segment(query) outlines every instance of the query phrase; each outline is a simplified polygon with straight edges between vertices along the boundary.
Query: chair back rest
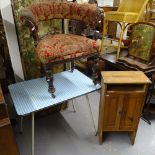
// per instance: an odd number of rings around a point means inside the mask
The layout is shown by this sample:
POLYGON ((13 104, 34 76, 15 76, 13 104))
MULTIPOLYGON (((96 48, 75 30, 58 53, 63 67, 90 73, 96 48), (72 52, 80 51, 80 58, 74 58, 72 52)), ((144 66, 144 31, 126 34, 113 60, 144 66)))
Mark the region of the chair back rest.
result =
POLYGON ((122 0, 122 2, 121 2, 119 7, 118 10, 118 11, 123 12, 129 12, 140 13, 141 14, 144 10, 149 0, 122 0))
POLYGON ((139 22, 139 23, 134 24, 132 27, 132 33, 130 39, 129 49, 129 53, 128 55, 133 57, 138 58, 145 61, 145 62, 149 62, 153 53, 155 37, 155 25, 150 23, 139 22))
POLYGON ((29 14, 33 14, 35 16, 35 20, 40 21, 45 21, 53 19, 69 19, 82 21, 90 25, 95 25, 100 18, 104 18, 103 17, 103 16, 101 17, 101 13, 103 15, 103 10, 98 8, 96 5, 92 4, 86 4, 68 3, 49 2, 42 2, 44 3, 40 3, 34 4, 30 6, 25 10, 23 12, 21 15, 27 14, 26 11, 29 11, 29 14))

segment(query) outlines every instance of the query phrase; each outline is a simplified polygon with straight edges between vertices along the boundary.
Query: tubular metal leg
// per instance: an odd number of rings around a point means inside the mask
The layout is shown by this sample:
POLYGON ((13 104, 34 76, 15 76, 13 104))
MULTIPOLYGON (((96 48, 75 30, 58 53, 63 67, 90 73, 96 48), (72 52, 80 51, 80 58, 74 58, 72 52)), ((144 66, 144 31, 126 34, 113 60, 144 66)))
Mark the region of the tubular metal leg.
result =
POLYGON ((20 133, 23 133, 23 116, 21 116, 20 119, 20 133))
POLYGON ((32 142, 31 155, 34 155, 34 111, 32 114, 32 142))
POLYGON ((95 122, 92 111, 89 100, 88 93, 86 96, 87 102, 90 112, 92 119, 93 125, 95 132, 95 136, 97 132, 95 125, 95 122))
POLYGON ((73 100, 72 98, 72 102, 71 100, 74 112, 76 112, 73 100))

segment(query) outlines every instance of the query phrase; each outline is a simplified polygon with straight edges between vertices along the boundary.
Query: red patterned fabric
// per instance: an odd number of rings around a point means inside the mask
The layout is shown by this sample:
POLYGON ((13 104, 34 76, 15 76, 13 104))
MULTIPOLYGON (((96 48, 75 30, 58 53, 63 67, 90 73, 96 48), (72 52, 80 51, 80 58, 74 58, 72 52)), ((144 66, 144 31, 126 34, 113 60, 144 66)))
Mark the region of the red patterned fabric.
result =
POLYGON ((98 53, 99 46, 97 44, 95 40, 90 39, 83 36, 79 36, 70 34, 66 35, 67 34, 57 34, 55 35, 51 35, 47 36, 41 40, 40 40, 36 49, 37 52, 40 60, 43 64, 46 64, 50 62, 54 62, 67 59, 75 58, 83 56, 87 56, 91 54, 98 53))
POLYGON ((34 4, 28 7, 27 9, 31 11, 34 15, 36 19, 36 21, 41 21, 48 20, 56 18, 67 19, 71 19, 83 21, 91 25, 95 25, 101 16, 102 14, 103 16, 103 10, 99 8, 97 8, 95 4, 86 4, 68 3, 63 3, 51 2, 48 2, 44 3, 34 4))
POLYGON ((20 17, 24 24, 24 21, 26 26, 27 25, 31 25, 29 27, 30 31, 35 28, 32 26, 35 26, 36 30, 32 33, 34 38, 36 42, 36 50, 40 59, 42 63, 46 64, 52 62, 54 62, 67 59, 71 59, 80 57, 84 56, 88 56, 92 54, 98 53, 99 50, 95 40, 92 40, 82 36, 72 35, 59 34, 55 35, 50 35, 45 37, 41 40, 38 42, 37 28, 38 28, 39 21, 45 21, 53 19, 66 19, 79 20, 87 23, 92 26, 94 26, 98 24, 99 19, 103 17, 103 10, 98 8, 96 5, 90 4, 65 3, 49 2, 42 2, 44 3, 40 3, 34 4, 23 10, 20 17))

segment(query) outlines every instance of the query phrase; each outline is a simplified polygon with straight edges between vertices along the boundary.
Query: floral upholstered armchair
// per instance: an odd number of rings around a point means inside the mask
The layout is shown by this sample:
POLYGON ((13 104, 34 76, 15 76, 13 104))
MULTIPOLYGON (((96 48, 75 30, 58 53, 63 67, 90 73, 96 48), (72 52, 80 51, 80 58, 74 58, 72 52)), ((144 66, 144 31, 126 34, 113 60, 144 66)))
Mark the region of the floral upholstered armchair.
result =
MULTIPOLYGON (((89 39, 84 36, 80 36, 71 34, 50 34, 45 36, 41 38, 38 37, 38 27, 40 21, 45 21, 55 19, 67 19, 83 21, 84 22, 95 28, 99 22, 103 19, 103 10, 99 9, 96 5, 90 4, 65 3, 51 2, 40 3, 34 4, 22 10, 20 15, 20 19, 24 25, 28 27, 30 31, 30 34, 33 38, 36 52, 40 61, 43 65, 45 70, 46 76, 47 81, 49 86, 48 90, 51 94, 53 98, 55 90, 53 83, 53 78, 52 69, 51 69, 54 64, 69 62, 71 62, 71 69, 73 72, 74 65, 74 61, 81 58, 85 58, 93 56, 98 56, 100 47, 95 40, 89 39)), ((93 73, 93 81, 96 85, 96 65, 94 62, 93 73)))

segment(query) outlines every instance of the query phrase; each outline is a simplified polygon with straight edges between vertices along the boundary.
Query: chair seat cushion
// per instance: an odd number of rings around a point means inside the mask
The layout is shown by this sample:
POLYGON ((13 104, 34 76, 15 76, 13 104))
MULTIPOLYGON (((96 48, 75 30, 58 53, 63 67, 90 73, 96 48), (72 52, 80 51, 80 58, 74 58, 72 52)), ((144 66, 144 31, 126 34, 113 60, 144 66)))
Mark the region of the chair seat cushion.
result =
POLYGON ((41 39, 38 44, 36 50, 38 54, 38 56, 41 62, 44 64, 55 62, 59 62, 59 61, 72 59, 84 56, 88 56, 90 55, 97 54, 99 51, 99 46, 96 41, 85 37, 71 34, 57 34, 53 35, 49 35, 41 39))

